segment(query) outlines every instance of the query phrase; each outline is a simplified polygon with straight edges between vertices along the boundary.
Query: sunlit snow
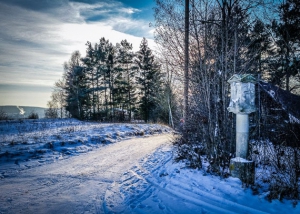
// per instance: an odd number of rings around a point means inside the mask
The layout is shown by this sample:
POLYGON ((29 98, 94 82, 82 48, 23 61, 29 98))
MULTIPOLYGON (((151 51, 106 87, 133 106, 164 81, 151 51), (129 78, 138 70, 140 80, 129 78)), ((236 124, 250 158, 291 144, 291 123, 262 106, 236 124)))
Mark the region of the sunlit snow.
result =
POLYGON ((166 126, 154 124, 105 124, 89 122, 82 122, 72 119, 62 120, 31 120, 0 122, 0 213, 300 213, 299 205, 294 207, 290 200, 280 202, 276 200, 269 202, 265 199, 266 193, 254 195, 251 189, 245 186, 236 178, 222 178, 208 174, 203 170, 188 169, 183 162, 174 163, 174 149, 171 143, 172 137, 172 130, 166 126))

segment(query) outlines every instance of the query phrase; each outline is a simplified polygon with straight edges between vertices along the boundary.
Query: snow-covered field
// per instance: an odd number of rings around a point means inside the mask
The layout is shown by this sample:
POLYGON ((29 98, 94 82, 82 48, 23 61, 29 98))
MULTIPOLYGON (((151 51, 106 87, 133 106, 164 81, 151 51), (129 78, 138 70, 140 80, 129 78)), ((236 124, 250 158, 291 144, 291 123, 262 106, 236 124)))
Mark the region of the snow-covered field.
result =
POLYGON ((291 201, 280 202, 276 200, 269 202, 265 199, 265 193, 254 195, 249 188, 244 188, 239 180, 231 177, 225 179, 207 174, 202 170, 194 170, 186 168, 184 163, 174 163, 173 159, 174 151, 171 142, 171 134, 172 130, 165 126, 152 124, 105 124, 82 122, 75 120, 37 120, 35 121, 22 121, 0 122, 0 213, 300 213, 300 206, 293 207, 291 201))
MULTIPOLYGON (((13 162, 22 168, 46 162, 52 162, 69 156, 87 152, 104 145, 117 142, 123 139, 128 139, 134 137, 170 132, 172 130, 168 127, 155 124, 110 124, 90 122, 84 122, 73 119, 67 119, 53 120, 42 119, 38 120, 22 120, 0 121, 0 164, 9 161, 13 162)), ((3 165, 1 164, 0 171, 3 165)))

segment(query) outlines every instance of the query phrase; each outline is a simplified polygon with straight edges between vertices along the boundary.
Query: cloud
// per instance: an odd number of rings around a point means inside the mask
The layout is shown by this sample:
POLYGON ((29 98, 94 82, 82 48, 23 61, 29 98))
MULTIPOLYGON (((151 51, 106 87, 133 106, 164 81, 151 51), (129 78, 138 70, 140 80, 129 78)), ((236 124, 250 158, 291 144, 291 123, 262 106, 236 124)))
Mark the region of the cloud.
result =
POLYGON ((0 84, 29 84, 37 86, 50 88, 62 76, 63 68, 63 63, 69 59, 73 51, 79 50, 83 56, 85 53, 85 44, 87 40, 93 43, 98 42, 101 37, 104 37, 114 44, 124 39, 126 39, 133 44, 135 50, 138 50, 142 37, 147 37, 150 45, 154 46, 154 42, 151 38, 153 29, 149 28, 146 20, 132 18, 133 14, 141 13, 142 11, 134 8, 125 6, 121 3, 116 1, 108 1, 104 2, 94 1, 78 1, 56 0, 49 1, 43 0, 0 0, 0 77, 1 75, 0 84))
POLYGON ((105 26, 110 26, 113 30, 136 36, 152 38, 153 36, 151 29, 149 27, 149 21, 144 20, 140 19, 133 19, 132 16, 137 13, 141 13, 142 11, 138 9, 130 7, 125 7, 119 2, 115 2, 113 1, 109 3, 103 3, 103 2, 95 4, 78 3, 78 2, 70 4, 75 10, 79 11, 80 16, 88 23, 92 24, 102 22, 100 23, 105 23, 105 26))
POLYGON ((141 12, 141 10, 133 8, 120 8, 119 11, 120 12, 127 14, 132 14, 141 12))

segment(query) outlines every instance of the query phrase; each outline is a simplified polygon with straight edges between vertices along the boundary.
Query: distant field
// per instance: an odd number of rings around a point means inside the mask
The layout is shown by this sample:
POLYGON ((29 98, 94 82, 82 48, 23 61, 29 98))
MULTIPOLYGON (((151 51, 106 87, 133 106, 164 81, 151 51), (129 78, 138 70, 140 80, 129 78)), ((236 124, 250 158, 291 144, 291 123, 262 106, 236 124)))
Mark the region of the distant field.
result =
POLYGON ((25 106, 0 106, 0 110, 4 111, 6 113, 9 118, 13 119, 17 119, 26 118, 33 112, 38 114, 40 119, 45 117, 45 110, 46 108, 39 107, 25 106))

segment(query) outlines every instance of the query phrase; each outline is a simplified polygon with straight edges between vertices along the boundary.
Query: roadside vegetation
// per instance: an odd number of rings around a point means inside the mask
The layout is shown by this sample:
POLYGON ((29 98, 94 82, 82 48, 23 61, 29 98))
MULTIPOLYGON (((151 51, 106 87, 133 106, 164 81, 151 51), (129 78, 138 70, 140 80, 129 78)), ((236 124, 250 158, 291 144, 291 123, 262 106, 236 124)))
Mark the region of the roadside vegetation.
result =
POLYGON ((258 81, 256 85, 256 100, 257 112, 250 114, 250 140, 251 144, 249 160, 255 160, 257 168, 256 173, 256 184, 252 187, 258 191, 264 188, 269 192, 267 198, 271 200, 287 198, 296 200, 300 200, 300 163, 299 106, 300 72, 299 68, 300 62, 300 35, 294 32, 300 31, 300 2, 295 0, 277 1, 267 1, 187 0, 183 1, 171 0, 156 0, 155 15, 155 41, 160 45, 165 62, 164 69, 171 70, 174 78, 172 83, 175 88, 181 116, 175 116, 175 123, 181 132, 181 137, 175 140, 175 145, 177 149, 177 159, 186 162, 187 166, 194 168, 203 168, 203 162, 207 161, 209 165, 205 170, 210 173, 224 177, 228 177, 230 172, 229 167, 230 159, 235 157, 235 115, 227 110, 230 99, 230 85, 226 82, 235 74, 253 74, 258 81), (188 63, 188 74, 186 70, 186 63, 188 63), (182 123, 177 118, 183 118, 182 123))

